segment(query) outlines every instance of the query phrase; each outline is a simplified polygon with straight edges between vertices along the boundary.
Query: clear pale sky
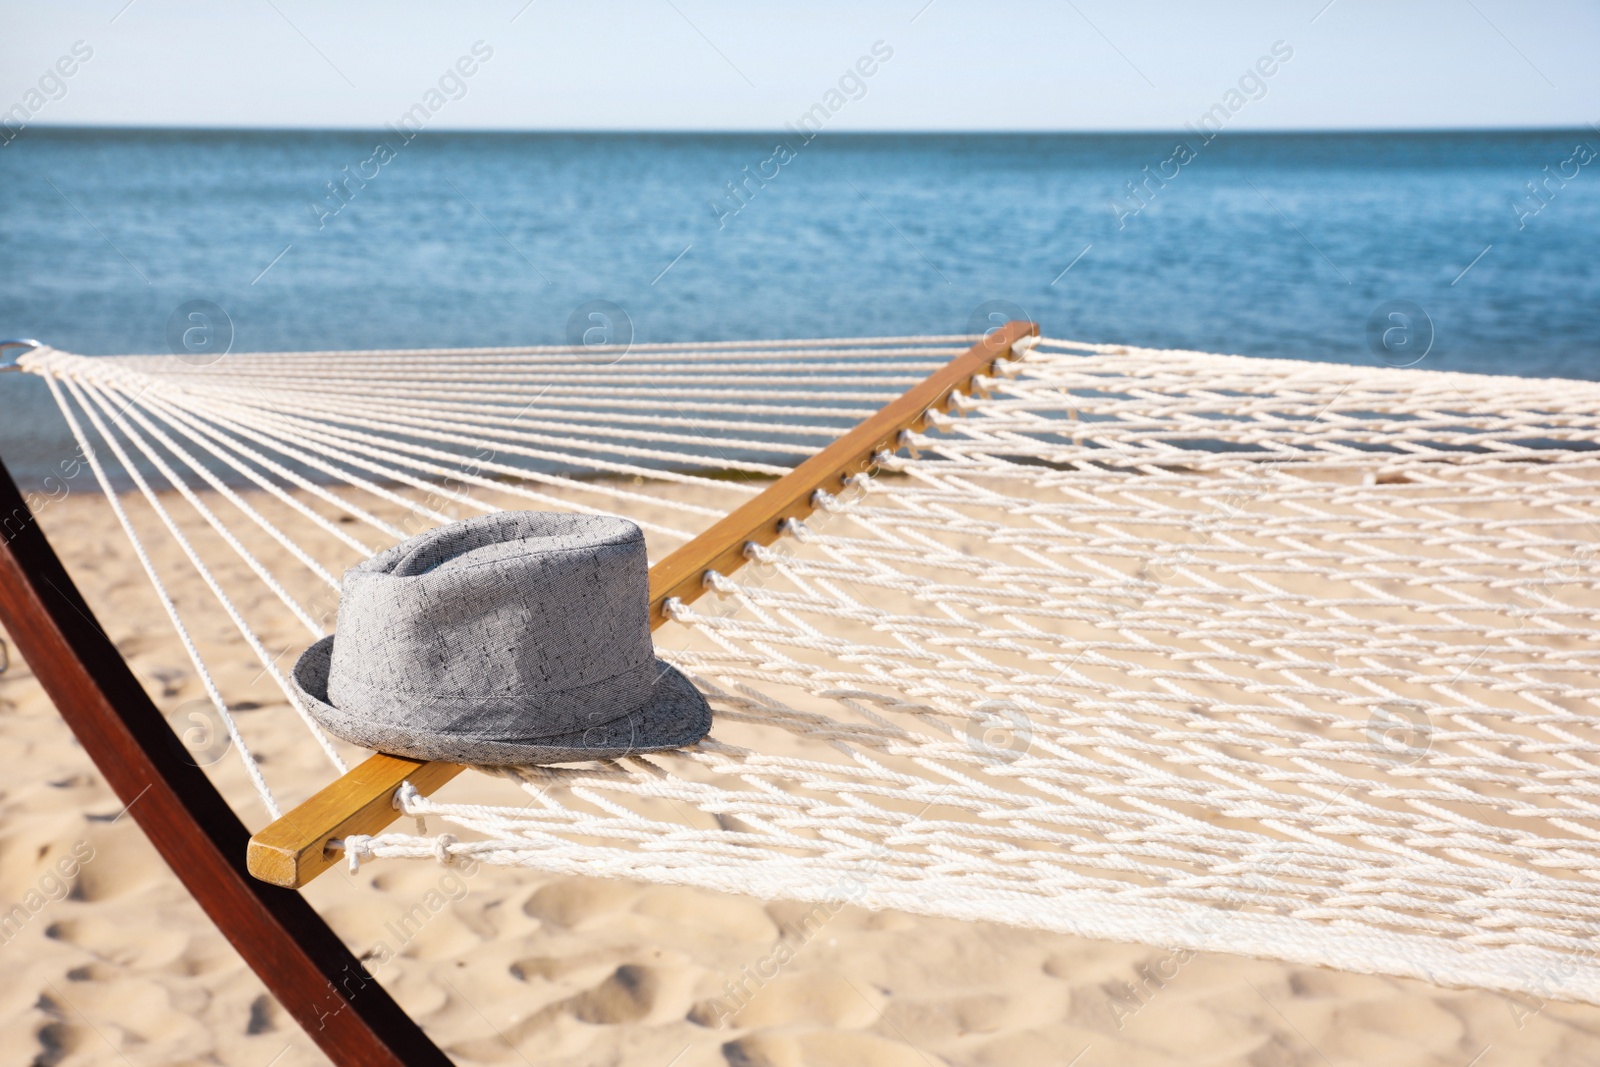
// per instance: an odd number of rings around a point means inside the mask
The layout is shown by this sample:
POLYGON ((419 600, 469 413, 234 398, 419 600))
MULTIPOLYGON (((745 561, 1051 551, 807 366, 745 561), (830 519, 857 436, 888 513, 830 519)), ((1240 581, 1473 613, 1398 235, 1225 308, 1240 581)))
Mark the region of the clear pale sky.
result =
POLYGON ((830 121, 830 130, 1175 130, 1216 103, 1279 41, 1293 51, 1229 125, 1230 130, 1279 129, 1579 126, 1600 121, 1600 3, 1563 0, 1284 0, 1226 3, 987 0, 907 0, 774 5, 685 0, 559 4, 549 0, 479 0, 458 3, 150 0, 102 0, 92 3, 5 3, 0 48, 0 110, 37 102, 28 124, 372 128, 397 119, 481 40, 493 53, 429 123, 431 129, 767 130, 779 128, 815 104, 880 40, 894 53, 830 121), (58 83, 48 72, 81 40, 93 55, 58 83))

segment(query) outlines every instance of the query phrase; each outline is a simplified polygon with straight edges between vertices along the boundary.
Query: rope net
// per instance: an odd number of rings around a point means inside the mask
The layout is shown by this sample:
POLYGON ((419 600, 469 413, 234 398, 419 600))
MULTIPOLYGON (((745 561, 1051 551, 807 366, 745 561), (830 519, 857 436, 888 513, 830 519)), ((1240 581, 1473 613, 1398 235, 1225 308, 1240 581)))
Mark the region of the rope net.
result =
MULTIPOLYGON (((837 495, 691 604, 673 603, 655 644, 711 698, 714 732, 695 748, 627 760, 499 771, 494 796, 400 795, 420 830, 346 839, 347 856, 478 861, 989 921, 1186 949, 1223 951, 1599 1003, 1600 873, 1600 571, 1595 564, 1600 467, 1600 385, 1097 346, 1045 339, 837 495)), ((965 348, 970 337, 641 347, 613 365, 586 365, 560 349, 236 355, 202 368, 167 357, 89 358, 40 349, 21 361, 47 380, 130 535, 268 813, 281 809, 196 635, 225 631, 260 664, 272 715, 297 715, 281 666, 332 625, 338 574, 366 554, 438 522, 500 507, 605 510, 639 521, 657 559, 965 348), (174 597, 171 572, 186 565, 211 595, 174 597)), ((306 723, 335 770, 357 753, 306 723)))

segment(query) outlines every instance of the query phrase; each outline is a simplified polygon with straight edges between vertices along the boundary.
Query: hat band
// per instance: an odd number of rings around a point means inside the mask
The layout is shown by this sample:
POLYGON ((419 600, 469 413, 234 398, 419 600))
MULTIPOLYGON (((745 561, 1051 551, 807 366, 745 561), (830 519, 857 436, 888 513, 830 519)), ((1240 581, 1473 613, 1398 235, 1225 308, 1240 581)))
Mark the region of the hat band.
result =
POLYGON ((604 679, 561 690, 537 692, 512 682, 505 694, 400 690, 370 683, 333 672, 328 685, 329 702, 342 711, 374 721, 456 737, 510 741, 536 741, 605 726, 637 712, 651 698, 658 675, 665 669, 651 656, 642 662, 604 679))

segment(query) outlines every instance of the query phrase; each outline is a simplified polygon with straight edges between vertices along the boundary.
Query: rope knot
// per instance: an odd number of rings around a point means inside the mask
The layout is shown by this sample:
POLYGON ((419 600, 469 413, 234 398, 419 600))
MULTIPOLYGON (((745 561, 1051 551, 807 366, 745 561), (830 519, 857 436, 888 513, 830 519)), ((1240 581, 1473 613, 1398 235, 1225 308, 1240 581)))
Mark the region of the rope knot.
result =
POLYGON ((435 857, 441 865, 448 867, 455 865, 455 856, 450 850, 451 846, 455 845, 458 839, 452 834, 444 833, 434 839, 434 853, 435 857))
POLYGON ((363 858, 375 856, 370 844, 372 839, 370 835, 351 835, 341 840, 329 840, 329 847, 342 848, 346 855, 350 873, 355 874, 359 872, 360 864, 363 858))
POLYGON ((391 799, 391 804, 393 809, 407 814, 411 814, 411 805, 420 798, 420 793, 409 780, 403 780, 395 791, 391 799))
POLYGON ((426 835, 427 829, 425 813, 416 809, 422 799, 421 794, 408 780, 404 780, 396 790, 391 801, 392 807, 397 811, 414 816, 418 835, 426 835))

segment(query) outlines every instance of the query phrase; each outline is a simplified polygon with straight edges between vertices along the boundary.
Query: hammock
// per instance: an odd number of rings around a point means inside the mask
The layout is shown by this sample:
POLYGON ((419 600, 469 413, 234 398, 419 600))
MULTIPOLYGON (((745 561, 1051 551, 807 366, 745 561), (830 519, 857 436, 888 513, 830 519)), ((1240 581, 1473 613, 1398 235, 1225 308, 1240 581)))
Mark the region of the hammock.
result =
MULTIPOLYGON (((847 903, 1599 1003, 1600 839, 1600 576, 1594 554, 1600 475, 1600 384, 1269 360, 1022 337, 1003 360, 872 457, 872 471, 820 491, 772 537, 725 546, 743 561, 693 574, 694 594, 663 598, 656 647, 710 697, 713 735, 692 749, 609 762, 503 771, 493 797, 447 800, 415 776, 394 795, 414 832, 351 833, 332 842, 347 862, 410 857, 647 880, 839 906, 847 903)), ((660 560, 962 354, 972 337, 638 346, 616 363, 585 363, 566 348, 234 354, 209 367, 153 356, 85 358, 40 348, 18 362, 45 379, 135 548, 270 817, 285 807, 250 745, 263 715, 301 716, 335 777, 348 769, 341 752, 294 703, 284 665, 332 625, 339 573, 365 555, 436 523, 506 506, 620 513, 638 522, 660 560), (193 637, 230 626, 261 667, 272 707, 244 721, 193 637), (184 566, 211 591, 210 604, 169 592, 184 566)))

